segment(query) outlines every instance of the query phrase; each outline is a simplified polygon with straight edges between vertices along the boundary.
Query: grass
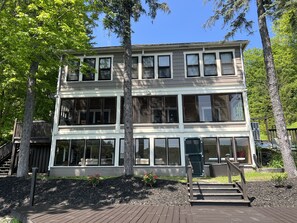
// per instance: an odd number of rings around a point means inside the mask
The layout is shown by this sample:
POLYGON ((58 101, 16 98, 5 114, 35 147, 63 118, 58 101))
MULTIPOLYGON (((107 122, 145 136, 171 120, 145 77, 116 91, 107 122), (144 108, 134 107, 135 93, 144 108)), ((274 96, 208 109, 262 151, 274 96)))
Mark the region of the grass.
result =
MULTIPOLYGON (((285 175, 285 173, 267 173, 251 171, 247 171, 249 172, 245 172, 245 175, 246 181, 250 182, 253 181, 268 181, 272 180, 273 177, 279 175, 285 175)), ((221 177, 216 177, 207 179, 208 182, 228 183, 228 177, 226 176, 219 176, 221 177)), ((232 181, 239 181, 241 180, 239 175, 237 176, 232 176, 232 181)))
MULTIPOLYGON (((251 171, 246 171, 245 174, 246 181, 250 182, 251 181, 268 181, 272 180, 272 178, 279 175, 283 176, 286 173, 270 173, 251 171)), ((220 176, 218 177, 194 177, 193 180, 195 182, 200 182, 202 181, 212 183, 227 183, 228 181, 228 177, 226 176, 220 176)), ((88 180, 88 176, 81 176, 61 177, 60 177, 38 176, 37 178, 42 180, 61 179, 84 180, 88 180)), ((182 183, 186 183, 187 182, 187 178, 186 177, 178 176, 158 176, 158 180, 159 179, 174 181, 182 183)), ((241 180, 239 175, 237 176, 232 176, 232 181, 239 181, 241 180)), ((101 179, 102 180, 113 178, 116 176, 102 176, 101 179)), ((143 177, 141 176, 135 176, 138 177, 143 177)))

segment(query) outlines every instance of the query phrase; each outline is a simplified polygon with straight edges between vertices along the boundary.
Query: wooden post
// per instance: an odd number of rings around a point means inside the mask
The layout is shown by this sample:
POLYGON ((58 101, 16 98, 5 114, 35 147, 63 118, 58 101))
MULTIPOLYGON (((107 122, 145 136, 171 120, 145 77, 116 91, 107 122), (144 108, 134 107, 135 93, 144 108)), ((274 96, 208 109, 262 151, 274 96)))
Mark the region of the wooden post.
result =
POLYGON ((8 175, 12 175, 13 173, 14 166, 15 162, 16 154, 16 146, 14 138, 15 138, 16 130, 17 123, 17 119, 15 119, 14 126, 13 134, 12 139, 12 148, 11 161, 10 168, 8 174, 8 175))
POLYGON ((226 154, 226 158, 227 168, 228 182, 231 183, 232 182, 231 175, 231 167, 229 163, 230 161, 229 156, 230 158, 230 154, 226 154))
POLYGON ((32 170, 32 176, 31 183, 30 198, 30 206, 33 206, 34 204, 35 187, 36 185, 36 176, 38 168, 37 167, 33 167, 32 170))
POLYGON ((190 189, 190 200, 193 200, 193 184, 192 173, 192 169, 191 165, 186 166, 188 167, 187 169, 188 181, 190 189))

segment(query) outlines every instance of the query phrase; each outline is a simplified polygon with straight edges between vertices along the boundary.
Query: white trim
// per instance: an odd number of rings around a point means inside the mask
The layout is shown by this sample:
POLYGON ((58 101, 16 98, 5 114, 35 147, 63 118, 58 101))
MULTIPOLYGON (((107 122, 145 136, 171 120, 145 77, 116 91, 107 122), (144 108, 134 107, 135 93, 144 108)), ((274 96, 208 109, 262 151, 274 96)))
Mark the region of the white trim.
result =
POLYGON ((67 81, 68 70, 68 66, 69 65, 65 66, 65 73, 64 82, 68 83, 69 82, 81 82, 86 83, 91 82, 100 82, 113 81, 113 77, 114 69, 113 63, 114 59, 114 55, 98 55, 94 56, 77 56, 76 58, 80 59, 80 67, 82 63, 84 58, 95 58, 95 75, 94 80, 85 81, 81 80, 83 79, 83 75, 81 72, 81 68, 79 71, 79 77, 78 81, 67 81), (99 59, 103 59, 101 58, 111 58, 111 79, 109 80, 99 80, 99 59))
POLYGON ((236 76, 238 76, 238 69, 236 65, 235 50, 236 49, 225 48, 227 49, 209 50, 205 50, 203 47, 203 50, 191 51, 185 51, 183 52, 184 56, 184 70, 185 78, 197 78, 201 77, 205 78, 214 77, 236 76), (215 53, 216 57, 217 76, 204 76, 204 71, 203 54, 207 54, 208 53, 215 53), (198 54, 199 56, 199 60, 200 76, 198 77, 187 77, 187 66, 186 55, 188 55, 189 54, 198 54), (222 75, 221 65, 220 54, 222 52, 231 52, 233 56, 233 65, 235 73, 234 75, 222 75))

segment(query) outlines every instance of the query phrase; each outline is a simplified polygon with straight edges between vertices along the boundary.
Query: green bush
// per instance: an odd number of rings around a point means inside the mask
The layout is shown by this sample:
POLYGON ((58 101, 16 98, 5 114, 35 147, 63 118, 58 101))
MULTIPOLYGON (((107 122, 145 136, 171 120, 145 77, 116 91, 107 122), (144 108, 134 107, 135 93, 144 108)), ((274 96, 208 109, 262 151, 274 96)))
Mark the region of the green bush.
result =
POLYGON ((97 187, 95 186, 99 185, 101 178, 99 174, 96 174, 88 177, 88 181, 93 187, 97 187))
POLYGON ((271 177, 273 178, 271 179, 275 186, 276 187, 284 187, 287 179, 288 177, 289 176, 285 173, 286 174, 277 174, 271 177))
POLYGON ((274 153, 272 156, 272 157, 269 163, 268 164, 269 167, 278 168, 283 168, 283 162, 282 157, 280 153, 274 153))
POLYGON ((158 176, 154 174, 151 172, 152 173, 148 173, 143 176, 143 180, 146 185, 150 185, 151 187, 156 183, 158 176))

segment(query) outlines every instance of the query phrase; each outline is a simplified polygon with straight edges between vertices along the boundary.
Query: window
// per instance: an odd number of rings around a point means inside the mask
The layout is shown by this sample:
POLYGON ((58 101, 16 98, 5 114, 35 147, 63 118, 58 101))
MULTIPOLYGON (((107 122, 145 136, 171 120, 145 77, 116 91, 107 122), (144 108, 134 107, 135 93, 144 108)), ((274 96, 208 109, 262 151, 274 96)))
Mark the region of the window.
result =
POLYGON ((81 67, 83 76, 82 80, 84 81, 88 81, 95 80, 95 75, 96 69, 95 71, 96 58, 84 58, 83 61, 82 67, 81 67))
POLYGON ((238 121, 245 121, 244 112, 242 98, 242 94, 238 94, 224 94, 202 95, 183 95, 183 112, 184 122, 217 122, 238 121))
POLYGON ((69 146, 69 141, 67 140, 58 140, 57 139, 56 144, 55 160, 54 165, 57 166, 68 166, 69 146))
POLYGON ((157 97, 133 97, 133 122, 136 123, 178 123, 178 118, 177 97, 175 96, 161 96, 157 97))
POLYGON ((99 80, 111 80, 111 58, 109 57, 107 58, 100 58, 99 61, 99 80))
POLYGON ((138 62, 139 64, 138 57, 132 57, 132 79, 138 79, 138 75, 139 67, 138 62))
POLYGON ((226 155, 229 154, 230 156, 230 160, 233 161, 250 164, 252 163, 251 156, 249 141, 248 137, 230 137, 222 138, 224 137, 220 138, 203 138, 203 146, 205 161, 206 164, 216 163, 221 162, 225 162, 226 158, 226 155))
POLYGON ((70 61, 69 59, 68 68, 67 77, 67 81, 78 81, 79 79, 79 73, 80 63, 80 59, 71 59, 70 61))
POLYGON ((200 76, 199 59, 199 55, 197 54, 187 54, 186 57, 186 67, 187 77, 198 77, 200 76))
POLYGON ((115 140, 113 139, 103 139, 105 140, 101 140, 101 146, 100 161, 100 165, 103 166, 109 166, 114 165, 114 161, 115 147, 115 140))
POLYGON ((222 75, 234 75, 235 73, 233 61, 233 56, 232 52, 222 52, 221 54, 220 52, 221 68, 222 75))
POLYGON ((153 79, 154 77, 154 56, 143 56, 142 59, 142 78, 145 79, 153 79))
POLYGON ((158 78, 170 78, 171 76, 170 60, 170 56, 168 55, 163 55, 165 56, 161 55, 163 56, 158 56, 158 78))
POLYGON ((116 97, 107 97, 105 98, 84 98, 66 99, 62 99, 61 102, 60 116, 59 125, 90 125, 111 124, 115 124, 116 120, 116 97))
POLYGON ((217 163, 218 163, 219 159, 218 161, 217 143, 217 139, 215 138, 203 138, 203 145, 205 161, 206 164, 217 163))
POLYGON ((93 140, 86 140, 86 146, 85 157, 85 161, 84 165, 87 166, 98 166, 99 164, 99 156, 100 144, 100 140, 95 140, 95 139, 93 140))
MULTIPOLYGON (((134 138, 134 143, 135 161, 135 165, 149 165, 150 163, 150 150, 149 139, 145 138, 136 138, 135 140, 134 138)), ((120 139, 120 148, 119 165, 124 165, 124 139, 120 139)))
POLYGON ((225 159, 228 153, 230 156, 230 160, 233 161, 234 161, 233 144, 233 138, 219 138, 219 154, 221 162, 224 161, 225 161, 225 159))
POLYGON ((69 165, 72 166, 83 166, 84 164, 84 154, 85 140, 71 140, 70 147, 70 156, 69 165))
POLYGON ((243 163, 251 163, 250 149, 249 142, 249 138, 247 137, 243 137, 239 138, 235 138, 236 156, 238 162, 243 163))
POLYGON ((204 76, 217 76, 217 72, 216 59, 216 54, 214 53, 205 53, 203 54, 204 70, 204 76))
POLYGON ((178 138, 156 138, 154 141, 155 146, 154 147, 154 156, 155 154, 154 163, 156 165, 180 165, 180 143, 178 138))
POLYGON ((91 139, 87 140, 81 139, 76 140, 57 140, 56 148, 55 161, 54 159, 55 166, 99 166, 97 165, 104 166, 109 166, 114 165, 115 143, 115 139, 91 139))

